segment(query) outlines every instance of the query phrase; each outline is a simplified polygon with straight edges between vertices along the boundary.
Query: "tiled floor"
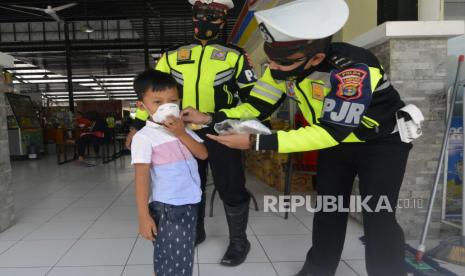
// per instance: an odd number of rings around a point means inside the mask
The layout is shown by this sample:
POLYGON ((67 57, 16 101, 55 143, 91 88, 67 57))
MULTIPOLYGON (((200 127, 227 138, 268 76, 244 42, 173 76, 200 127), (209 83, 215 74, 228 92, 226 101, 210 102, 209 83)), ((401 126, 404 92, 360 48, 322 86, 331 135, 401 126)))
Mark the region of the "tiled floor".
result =
MULTIPOLYGON (((60 166, 56 165, 54 158, 50 157, 37 161, 13 162, 13 188, 16 196, 17 224, 0 235, 0 275, 21 276, 51 275, 56 276, 78 275, 95 276, 147 276, 152 275, 152 244, 136 235, 138 230, 133 187, 133 171, 127 157, 108 164, 90 168, 79 167, 72 163, 60 166)), ((249 225, 247 230, 252 248, 245 264, 235 268, 222 267, 218 263, 227 245, 227 226, 220 200, 215 200, 214 217, 206 219, 207 240, 196 249, 196 266, 194 275, 250 276, 286 276, 295 274, 302 265, 307 251, 311 245, 312 214, 300 210, 285 221, 282 216, 270 213, 251 211, 249 225)), ((364 257, 364 249, 358 238, 362 235, 362 227, 354 221, 350 221, 346 243, 341 262, 336 275, 343 276, 366 275, 364 257)), ((278 194, 249 175, 248 187, 256 196, 261 207, 264 194, 278 194)), ((446 264, 446 266, 460 275, 465 275, 465 268, 446 264)))

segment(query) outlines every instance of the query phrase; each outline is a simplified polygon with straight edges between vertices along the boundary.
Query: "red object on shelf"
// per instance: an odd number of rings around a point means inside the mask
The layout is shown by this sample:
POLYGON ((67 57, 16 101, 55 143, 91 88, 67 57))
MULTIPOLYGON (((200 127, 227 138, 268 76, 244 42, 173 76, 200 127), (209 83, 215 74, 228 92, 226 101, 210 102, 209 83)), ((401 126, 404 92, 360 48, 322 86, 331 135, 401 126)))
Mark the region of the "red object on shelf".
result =
MULTIPOLYGON (((296 164, 294 165, 305 167, 309 167, 313 170, 316 168, 318 155, 318 151, 311 151, 309 152, 304 152, 299 155, 298 154, 295 158, 296 164)), ((309 126, 309 124, 302 114, 301 112, 297 112, 294 117, 295 125, 296 128, 302 127, 309 126)))

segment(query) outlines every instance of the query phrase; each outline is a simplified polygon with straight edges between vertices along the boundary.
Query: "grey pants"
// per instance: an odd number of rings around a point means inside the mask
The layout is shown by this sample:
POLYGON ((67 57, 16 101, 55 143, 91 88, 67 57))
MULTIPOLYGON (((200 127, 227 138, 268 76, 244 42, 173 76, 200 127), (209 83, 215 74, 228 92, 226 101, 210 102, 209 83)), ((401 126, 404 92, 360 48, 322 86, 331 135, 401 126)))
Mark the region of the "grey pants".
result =
POLYGON ((154 249, 154 271, 156 276, 169 276, 192 275, 194 264, 194 255, 197 215, 197 204, 182 205, 178 206, 157 202, 153 202, 149 204, 150 212, 157 226, 157 235, 155 241, 153 241, 154 249))

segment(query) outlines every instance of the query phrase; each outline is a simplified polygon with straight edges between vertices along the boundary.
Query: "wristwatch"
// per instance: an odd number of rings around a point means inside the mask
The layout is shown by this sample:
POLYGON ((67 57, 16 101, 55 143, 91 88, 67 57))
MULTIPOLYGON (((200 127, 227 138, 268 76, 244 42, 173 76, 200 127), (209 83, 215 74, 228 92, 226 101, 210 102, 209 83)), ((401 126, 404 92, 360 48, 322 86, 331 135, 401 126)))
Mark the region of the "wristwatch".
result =
POLYGON ((213 117, 211 113, 203 113, 208 116, 209 116, 209 120, 204 124, 206 125, 210 125, 212 123, 213 119, 213 117))
POLYGON ((250 149, 255 149, 253 150, 259 151, 259 145, 260 135, 258 134, 250 134, 249 138, 250 144, 250 149))

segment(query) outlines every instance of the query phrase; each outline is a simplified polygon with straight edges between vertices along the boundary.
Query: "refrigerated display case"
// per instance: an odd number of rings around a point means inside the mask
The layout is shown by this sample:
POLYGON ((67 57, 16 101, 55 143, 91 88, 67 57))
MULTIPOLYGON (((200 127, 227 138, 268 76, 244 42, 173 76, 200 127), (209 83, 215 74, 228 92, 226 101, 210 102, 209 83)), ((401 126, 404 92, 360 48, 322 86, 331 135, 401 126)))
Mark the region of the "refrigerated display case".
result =
POLYGON ((7 101, 7 121, 9 142, 10 156, 15 157, 23 157, 27 156, 29 151, 33 150, 35 152, 43 152, 43 131, 37 113, 29 96, 13 93, 5 93, 7 101))

